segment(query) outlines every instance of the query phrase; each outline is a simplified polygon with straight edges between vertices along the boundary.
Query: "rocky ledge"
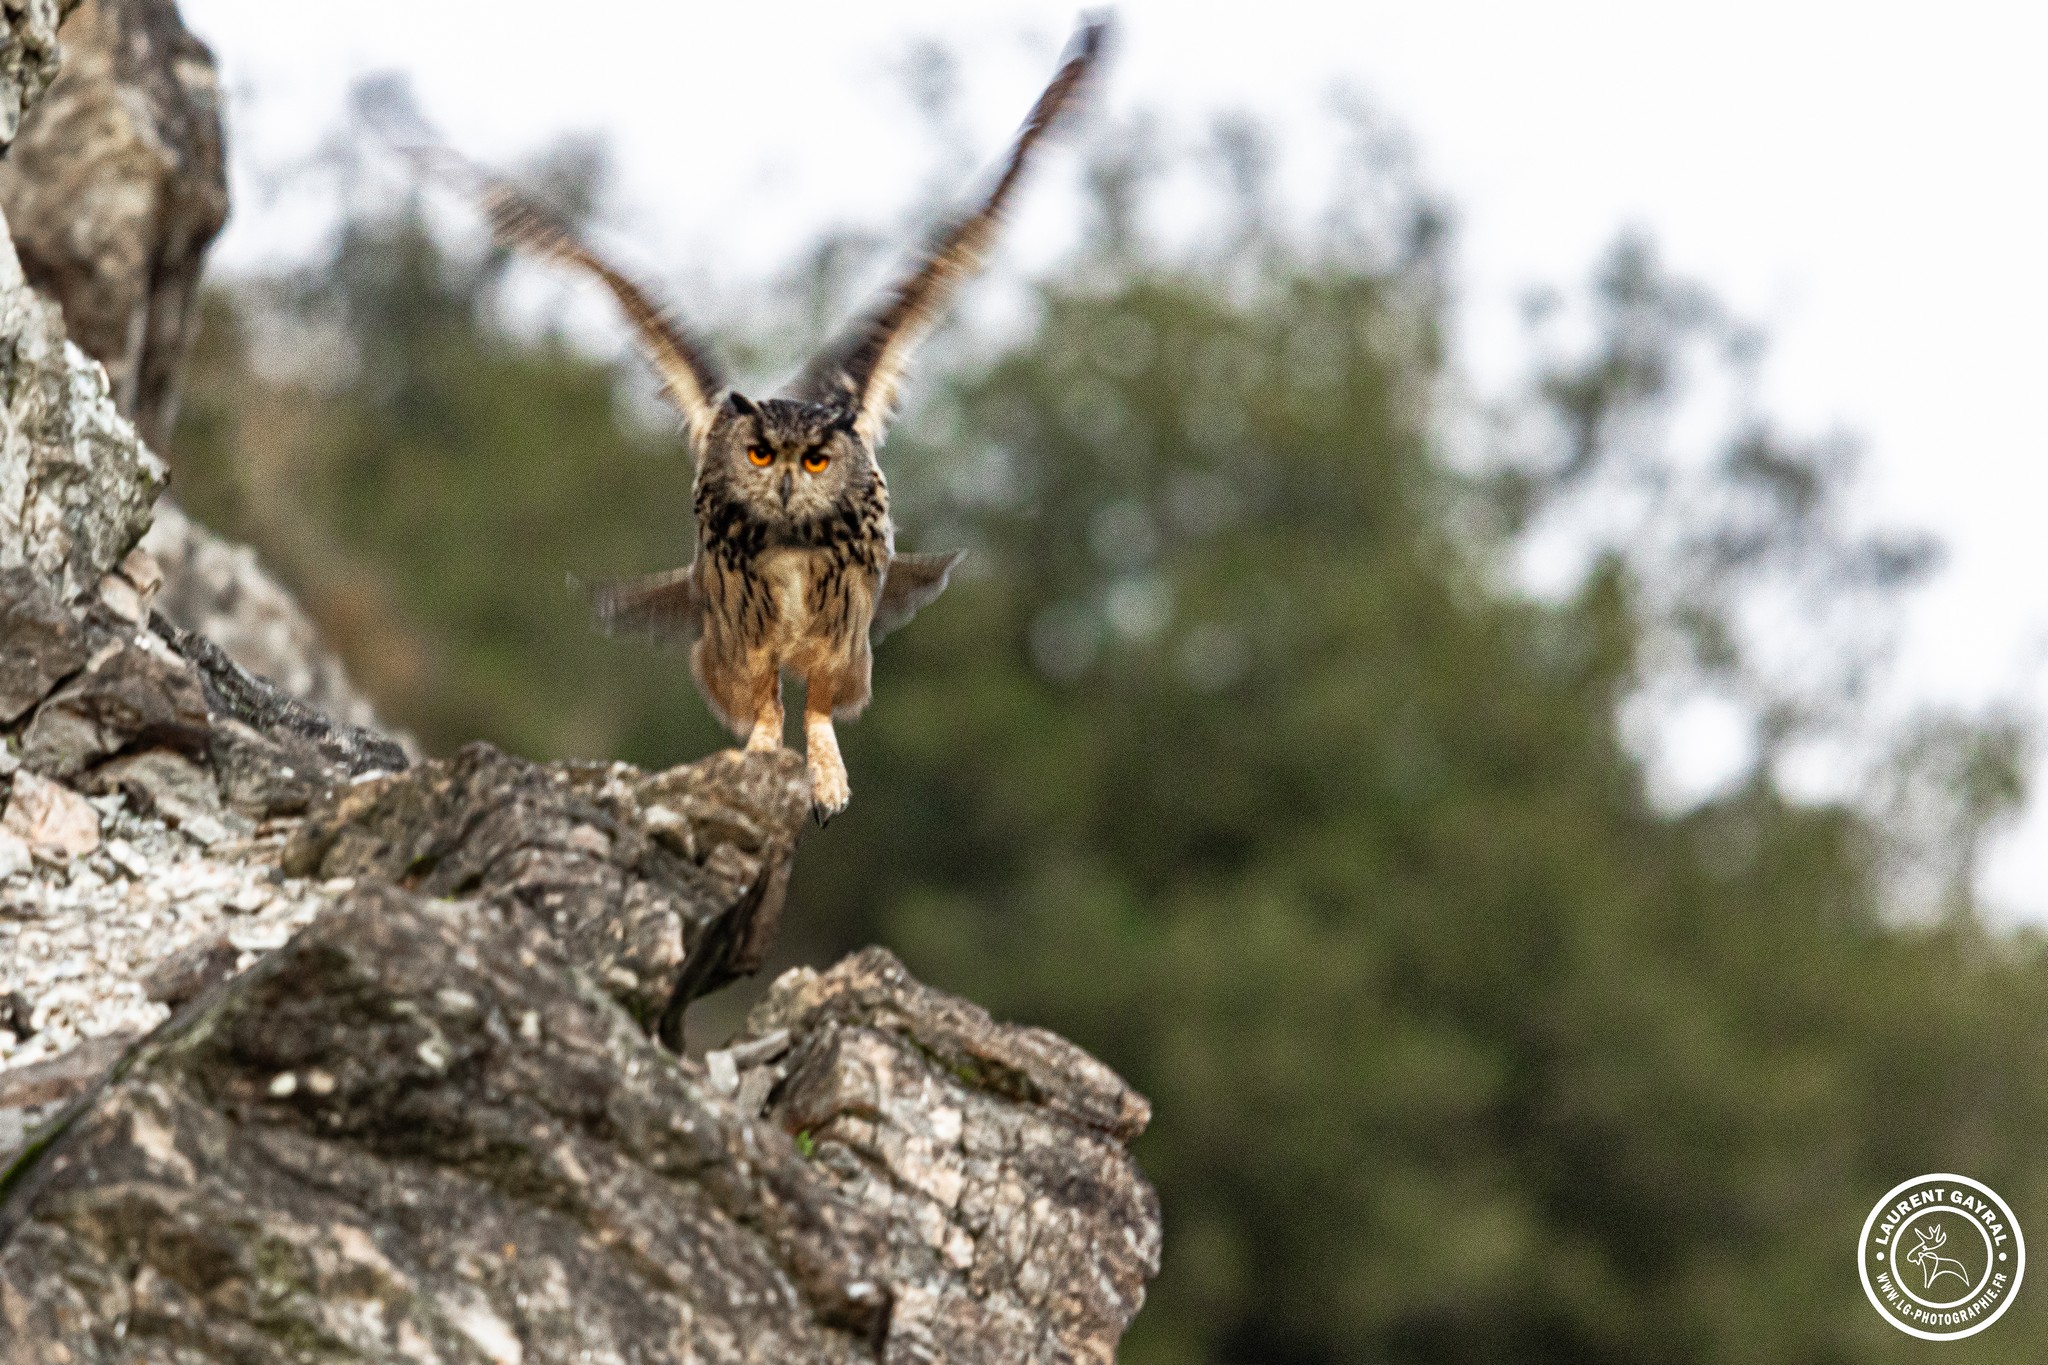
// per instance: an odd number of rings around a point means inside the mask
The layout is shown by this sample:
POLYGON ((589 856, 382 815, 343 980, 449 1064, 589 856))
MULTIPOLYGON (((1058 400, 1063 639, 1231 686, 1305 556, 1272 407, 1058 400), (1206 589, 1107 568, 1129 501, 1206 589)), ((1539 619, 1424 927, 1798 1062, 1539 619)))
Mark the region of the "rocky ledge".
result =
MULTIPOLYGON (((534 765, 481 744, 415 767, 373 736, 335 730, 163 623, 122 633, 101 599, 76 614, 35 588, 13 598, 0 644, 11 672, 47 689, 9 728, 8 838, 25 850, 0 886, 0 927, 21 936, 68 918, 91 943, 129 946, 55 982, 94 992, 124 981, 141 1010, 37 1063, 1 1070, 0 1211, 0 1361, 915 1361, 1109 1361, 1158 1264, 1159 1209, 1125 1147, 1148 1119, 1147 1103, 1076 1047, 919 985, 882 949, 780 978, 740 1035, 698 1060, 678 1052, 688 1002, 757 967, 775 924, 808 803, 796 756, 726 753, 655 775, 621 765, 534 765)), ((15 989, 5 1027, 49 1031, 55 1005, 15 989)))
POLYGON ((657 1046, 537 919, 498 901, 433 899, 381 882, 358 886, 244 974, 203 993, 125 1055, 47 1127, 0 1180, 0 1361, 131 1361, 1108 1361, 1157 1264, 1158 1208, 1123 1147, 1145 1120, 1145 1105, 1102 1066, 1050 1035, 1006 1025, 916 984, 882 949, 779 981, 742 1038, 698 1063, 657 1046))

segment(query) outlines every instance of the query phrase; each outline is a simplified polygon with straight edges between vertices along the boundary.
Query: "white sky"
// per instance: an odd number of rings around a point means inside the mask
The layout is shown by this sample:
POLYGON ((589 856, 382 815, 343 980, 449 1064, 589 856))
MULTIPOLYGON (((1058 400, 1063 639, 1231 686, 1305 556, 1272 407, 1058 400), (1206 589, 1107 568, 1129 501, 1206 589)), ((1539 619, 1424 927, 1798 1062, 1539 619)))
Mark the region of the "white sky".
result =
MULTIPOLYGON (((1125 0, 1107 97, 1110 113, 1151 107, 1191 131, 1220 107, 1249 110, 1280 130, 1295 177, 1327 168, 1336 130, 1318 114, 1334 82, 1357 85, 1413 135, 1425 176, 1457 209, 1463 359, 1481 392, 1509 382, 1523 359, 1516 304, 1530 285, 1575 286, 1622 226, 1647 228, 1672 268, 1703 280, 1772 333, 1765 406, 1795 431, 1845 427, 1864 436, 1873 512, 1942 537, 1950 567, 1916 602, 1902 673, 1914 696, 1970 702, 2017 694, 2048 715, 2048 594, 2040 529, 2048 488, 2048 439, 2035 397, 2048 363, 2048 79, 2048 6, 1968 0, 1937 6, 1726 0, 1714 6, 1587 0, 1208 4, 1125 0)), ((1075 17, 1069 4, 1035 0, 971 6, 930 0, 714 5, 618 0, 181 0, 189 23, 217 50, 234 99, 239 204, 217 260, 230 268, 303 250, 310 224, 289 200, 264 202, 246 172, 301 156, 338 121, 348 83, 373 70, 407 71, 426 109, 456 144, 486 159, 514 157, 567 130, 604 131, 618 152, 628 237, 644 257, 735 283, 774 269, 821 224, 897 222, 933 169, 892 70, 913 38, 936 38, 963 57, 969 131, 992 157, 1036 92, 1075 17)), ((1995 903, 2048 919, 2048 800, 2041 800, 1986 873, 1995 903)), ((1071 228, 1054 189, 1030 195, 1005 264, 1050 260, 1071 228)))

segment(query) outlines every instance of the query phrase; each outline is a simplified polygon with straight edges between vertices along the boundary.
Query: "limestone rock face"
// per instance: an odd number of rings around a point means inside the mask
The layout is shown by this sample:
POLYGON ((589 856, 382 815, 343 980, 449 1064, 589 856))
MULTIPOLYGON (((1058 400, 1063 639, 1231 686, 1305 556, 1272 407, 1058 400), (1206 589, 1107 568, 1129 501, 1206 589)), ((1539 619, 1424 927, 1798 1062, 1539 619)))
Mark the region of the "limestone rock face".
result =
MULTIPOLYGON (((104 366, 115 407, 133 421, 149 449, 165 455, 175 418, 178 377, 197 319, 196 298, 207 251, 226 218, 228 197, 217 75, 210 52, 183 25, 173 0, 85 0, 62 26, 62 73, 22 120, 20 135, 0 165, 0 197, 25 279, 60 307, 71 341, 104 366)), ((206 635, 244 668, 339 721, 378 730, 377 716, 291 595, 243 547, 227 543, 167 501, 160 504, 143 545, 162 567, 161 610, 179 627, 206 635)))
POLYGON ((693 1068, 662 1051, 586 983, 547 933, 474 902, 432 901, 387 887, 361 890, 243 977, 186 1008, 64 1119, 0 1206, 0 1361, 28 1365, 69 1349, 80 1360, 192 1359, 525 1361, 861 1361, 886 1339, 891 1293, 873 1273, 881 1234, 871 1214, 837 1195, 773 1126, 745 1121, 693 1068))
POLYGON ((312 622, 286 588, 266 570, 249 547, 231 543, 189 517, 167 497, 158 502, 153 522, 140 543, 160 567, 164 582, 155 607, 180 628, 210 640, 242 668, 269 681, 291 697, 336 720, 370 730, 386 730, 369 700, 353 686, 339 658, 327 647, 312 622))
POLYGON ((0 570, 0 725, 12 724, 63 680, 87 663, 88 653, 83 632, 64 605, 25 566, 0 570))
POLYGON ((194 999, 40 1130, 0 1184, 0 1361, 319 1360, 910 1362, 1109 1361, 1158 1264, 1158 1205, 1121 1144, 1143 1121, 1145 1104, 1084 1053, 926 990, 877 949, 824 974, 792 973, 762 1017, 777 1027, 732 1049, 783 1074, 768 1090, 730 1084, 732 1051, 700 1064, 660 1049, 532 916, 491 901, 428 899, 379 882, 358 888, 256 967, 194 999), (1116 1115, 1106 1131, 1080 1115, 1116 1115))
POLYGON ((693 999, 758 969, 772 935, 809 803, 803 763, 793 752, 753 755, 730 752, 652 776, 625 765, 535 765, 480 743, 406 773, 333 790, 295 833, 281 860, 288 876, 394 879, 431 894, 472 896, 524 908, 544 920, 602 987, 647 1027, 680 1048, 682 1011, 693 999))
MULTIPOLYGON (((28 280, 62 305, 73 341, 106 365, 117 403, 154 450, 165 449, 176 408, 176 382, 196 319, 197 290, 205 253, 227 219, 228 201, 219 94, 212 55, 183 25, 173 0, 84 0, 61 28, 62 65, 41 99, 22 116, 0 173, 0 194, 28 280)), ((24 14, 52 8, 31 0, 24 14)))
POLYGON ((166 469, 117 410, 103 368, 67 341, 61 311, 28 286, 12 246, 0 234, 0 570, 26 566, 60 600, 84 597, 124 558, 148 525, 150 509, 167 478, 166 469))
POLYGON ((768 1118, 799 1141, 836 1189, 883 1222, 887 1281, 895 1295, 890 1358, 925 1360, 1114 1360, 1117 1341, 1143 1301, 1145 1286, 1160 1268, 1160 1215, 1155 1195, 1125 1149, 1149 1122, 1150 1105, 1094 1058, 1044 1030, 997 1023, 976 1006, 920 985, 885 949, 869 948, 821 974, 800 968, 781 977, 729 1053, 758 1061, 751 1071, 734 1067, 742 1110, 754 1113, 753 1095, 764 1097, 768 1118))
POLYGON ((349 735, 169 626, 139 627, 90 598, 64 629, 21 638, 85 643, 90 660, 0 735, 13 774, 3 824, 31 855, 0 875, 0 978, 11 1028, 54 1029, 53 999, 79 989, 77 969, 37 948, 64 922, 78 945, 122 945, 89 985, 153 1003, 103 1016, 119 1027, 0 1076, 0 1365, 64 1360, 396 1361, 1109 1361, 1159 1262, 1159 1208, 1126 1149, 1150 1111, 1114 1074, 1069 1044, 921 986, 882 950, 783 978, 742 1037, 696 1061, 673 1050, 688 1001, 757 966, 778 914, 809 803, 797 757, 730 752, 654 775, 623 765, 533 765, 480 744, 410 770, 372 735, 349 735), (229 764, 307 772, 304 811, 238 807, 229 764), (172 932, 136 928, 133 905, 177 903, 172 932), (219 900, 176 890, 234 875, 219 900), (274 927, 274 939, 236 929, 246 916, 274 927), (56 837, 66 811, 79 817, 78 839, 56 837))
POLYGON ((77 5, 78 0, 5 0, 0 10, 0 60, 0 151, 4 151, 18 134, 24 110, 39 98, 57 72, 58 29, 62 17, 77 5))
POLYGON ((208 736, 208 715, 202 688, 189 666, 146 633, 137 632, 132 639, 109 644, 107 654, 61 687, 40 705, 21 737, 22 758, 31 767, 55 777, 76 779, 94 765, 133 749, 161 748, 204 757, 208 736))

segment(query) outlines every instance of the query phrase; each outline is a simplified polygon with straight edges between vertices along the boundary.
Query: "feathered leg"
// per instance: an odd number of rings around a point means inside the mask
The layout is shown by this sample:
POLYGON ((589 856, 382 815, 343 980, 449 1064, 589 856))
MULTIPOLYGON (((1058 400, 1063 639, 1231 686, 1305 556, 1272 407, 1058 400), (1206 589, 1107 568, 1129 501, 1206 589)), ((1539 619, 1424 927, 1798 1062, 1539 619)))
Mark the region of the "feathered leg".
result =
POLYGON ((785 717, 780 676, 772 664, 765 670, 765 681, 755 687, 756 701, 752 709, 753 725, 745 747, 748 752, 773 752, 783 747, 785 717))

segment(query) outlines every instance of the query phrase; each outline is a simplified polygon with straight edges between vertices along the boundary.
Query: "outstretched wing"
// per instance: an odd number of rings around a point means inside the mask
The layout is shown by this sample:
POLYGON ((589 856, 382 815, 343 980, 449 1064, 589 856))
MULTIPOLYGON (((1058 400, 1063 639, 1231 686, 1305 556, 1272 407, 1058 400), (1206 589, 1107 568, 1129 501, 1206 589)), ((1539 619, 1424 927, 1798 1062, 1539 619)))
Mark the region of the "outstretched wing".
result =
POLYGON ((920 554, 894 553, 888 563, 871 625, 871 638, 877 641, 908 623, 913 616, 945 590, 951 572, 965 555, 965 550, 920 554))
POLYGON ((883 297, 878 306, 821 353, 789 387, 790 397, 841 407, 852 415, 855 432, 872 447, 878 444, 896 405, 900 383, 913 349, 936 322, 960 284, 976 270, 989 249, 1013 191, 1038 142, 1074 107, 1100 54, 1108 28, 1107 17, 1089 17, 1076 34, 1058 71, 1027 117, 989 192, 976 208, 942 226, 915 267, 883 297))
POLYGON ((442 145, 413 145, 400 148, 420 165, 467 194, 481 206, 499 243, 590 272, 609 289, 635 330, 642 347, 660 375, 666 391, 682 413, 693 450, 699 450, 713 420, 717 398, 727 384, 702 343, 651 298, 645 290, 577 238, 561 220, 508 183, 442 145))
POLYGON ((589 592, 599 627, 608 634, 636 634, 661 642, 690 644, 703 630, 703 605, 690 566, 596 585, 589 592))

